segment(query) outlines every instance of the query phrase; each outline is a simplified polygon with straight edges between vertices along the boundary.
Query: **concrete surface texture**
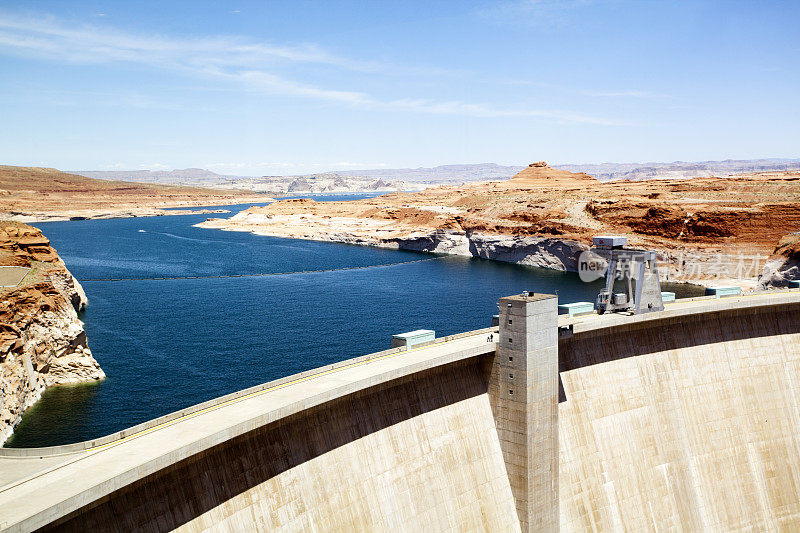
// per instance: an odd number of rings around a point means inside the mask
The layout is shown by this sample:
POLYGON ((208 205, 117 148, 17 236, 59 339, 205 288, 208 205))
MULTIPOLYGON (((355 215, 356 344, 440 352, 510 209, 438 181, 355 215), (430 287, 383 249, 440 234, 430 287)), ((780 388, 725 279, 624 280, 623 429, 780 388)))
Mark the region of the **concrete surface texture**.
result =
POLYGON ((514 531, 518 524, 498 440, 494 436, 494 420, 486 396, 485 382, 474 360, 436 368, 384 388, 375 387, 285 419, 217 446, 111 495, 107 501, 63 523, 58 529, 77 532, 104 530, 113 522, 122 531, 129 531, 146 524, 157 529, 195 531, 213 528, 235 531, 282 529, 292 531, 416 531, 479 530, 514 531))
MULTIPOLYGON (((800 299, 795 295, 780 306, 736 309, 585 331, 560 343, 560 374, 566 399, 559 408, 560 458, 560 510, 562 531, 771 531, 800 529, 800 331, 800 299)), ((718 308, 729 303, 717 300, 718 308)))
POLYGON ((666 311, 630 316, 557 317, 555 297, 509 298, 500 317, 500 345, 487 341, 487 330, 449 338, 412 350, 390 350, 321 371, 286 379, 86 450, 59 455, 43 449, 30 456, 0 457, 0 472, 13 470, 13 479, 0 488, 0 530, 27 531, 40 528, 69 531, 265 530, 539 531, 736 531, 800 529, 800 377, 800 291, 789 291, 761 296, 698 300, 667 305, 666 311))
MULTIPOLYGON (((381 390, 396 386, 398 378, 424 377, 424 372, 470 359, 474 368, 482 368, 477 359, 495 354, 496 344, 487 342, 487 329, 470 334, 458 335, 411 351, 389 350, 383 355, 357 358, 355 362, 295 379, 279 380, 277 385, 188 414, 88 450, 72 452, 70 447, 37 450, 37 455, 0 457, 0 472, 11 465, 16 477, 0 488, 0 530, 29 531, 66 519, 58 528, 69 528, 71 517, 78 528, 104 505, 111 505, 121 517, 130 508, 129 520, 137 520, 145 529, 168 530, 166 523, 191 525, 193 517, 135 514, 150 511, 134 500, 138 484, 149 481, 161 486, 159 479, 209 449, 224 448, 238 438, 302 413, 317 417, 305 429, 283 443, 260 441, 267 449, 258 461, 266 460, 283 445, 288 449, 284 464, 289 476, 299 476, 310 463, 326 466, 330 485, 340 485, 342 475, 370 476, 377 473, 397 455, 422 454, 427 462, 415 464, 417 475, 400 469, 385 471, 371 491, 383 501, 394 498, 405 477, 424 476, 424 487, 448 483, 464 489, 474 481, 476 492, 456 494, 457 498, 470 500, 464 510, 484 509, 471 497, 501 499, 495 492, 490 469, 492 446, 502 467, 502 459, 492 426, 479 428, 481 421, 459 420, 458 412, 468 405, 464 415, 472 417, 478 403, 484 403, 484 414, 491 416, 483 377, 479 383, 464 384, 471 391, 484 390, 477 400, 448 391, 446 398, 459 398, 451 408, 445 400, 432 398, 438 388, 420 390, 420 405, 408 405, 408 396, 382 396, 376 411, 388 410, 389 422, 382 422, 362 408, 352 408, 352 417, 336 441, 342 444, 327 450, 325 440, 334 436, 334 422, 312 412, 314 408, 374 388, 381 390), (401 438, 393 431, 406 417, 415 418, 424 428, 436 424, 424 434, 401 438), (450 437, 461 425, 470 426, 479 440, 479 448, 473 448, 474 440, 450 437), (345 452, 364 459, 365 470, 352 470, 337 452, 345 452), (481 470, 480 477, 468 482, 462 459, 481 470), (436 473, 440 468, 457 468, 453 478, 446 481, 436 473), (437 465, 434 458, 459 458, 458 465, 437 465), (306 440, 318 430, 321 443, 313 446, 306 440), (67 451, 58 464, 52 464, 52 454, 67 451), (437 412, 427 416, 420 411, 438 405, 437 412), (355 448, 347 448, 343 434, 352 438, 355 448), (326 450, 322 457, 312 457, 310 450, 326 450), (363 447, 363 437, 371 444, 363 447)), ((242 502, 229 504, 221 500, 209 503, 231 481, 220 474, 235 467, 228 465, 209 478, 214 491, 199 494, 187 482, 175 485, 165 494, 168 504, 150 495, 150 506, 175 505, 183 499, 202 499, 204 512, 219 507, 212 517, 224 525, 226 514, 242 502)), ((417 512, 436 507, 451 519, 458 514, 449 502, 452 495, 438 490, 417 501, 417 512)), ((301 485, 312 492, 292 492, 293 505, 311 506, 312 493, 322 498, 321 487, 301 485)), ((262 502, 263 508, 282 516, 286 513, 272 495, 262 502)), ((350 515, 366 526, 372 522, 355 512, 363 507, 353 501, 350 515)), ((365 493, 350 491, 333 498, 340 504, 365 493)), ((99 530, 116 530, 117 520, 99 523, 99 530)), ((327 529, 326 523, 310 522, 315 515, 305 514, 309 527, 327 529)), ((511 516, 516 520, 510 489, 506 488, 511 516)), ((451 522, 431 525, 441 530, 451 529, 451 522)), ((191 502, 177 514, 199 508, 191 502)), ((499 514, 485 514, 488 525, 499 514)), ((249 472, 248 483, 258 480, 249 472)), ((421 428, 414 422, 405 429, 421 428)), ((472 379, 479 373, 461 374, 472 379)), ((276 439, 287 434, 276 432, 276 439)), ((247 515, 238 513, 236 521, 247 515)))
POLYGON ((558 363, 557 296, 536 294, 500 298, 499 308, 500 312, 498 349, 489 373, 489 398, 496 421, 496 433, 502 450, 509 482, 515 501, 521 531, 558 531, 558 433, 557 420, 558 398, 558 363))

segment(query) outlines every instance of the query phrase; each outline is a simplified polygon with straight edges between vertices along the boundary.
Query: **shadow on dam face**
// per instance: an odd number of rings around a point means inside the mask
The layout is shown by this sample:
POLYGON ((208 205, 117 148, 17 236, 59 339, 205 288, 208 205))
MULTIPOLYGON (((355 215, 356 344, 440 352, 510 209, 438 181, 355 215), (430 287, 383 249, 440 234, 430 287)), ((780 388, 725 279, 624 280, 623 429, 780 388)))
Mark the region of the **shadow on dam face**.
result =
MULTIPOLYGON (((579 334, 559 342, 559 373, 633 357, 664 351, 697 348, 707 345, 747 339, 764 338, 800 333, 800 305, 785 306, 779 310, 767 308, 707 313, 693 320, 680 317, 652 322, 631 323, 579 334)), ((567 400, 560 383, 560 403, 567 400)))
POLYGON ((800 457, 797 453, 800 431, 800 306, 796 301, 640 322, 579 332, 559 345, 560 368, 566 400, 559 405, 560 526, 562 531, 796 531, 800 525, 800 457))
POLYGON ((800 317, 800 308, 800 304, 792 307, 787 306, 779 310, 768 308, 707 313, 694 320, 688 321, 683 317, 661 320, 655 323, 649 322, 625 324, 596 331, 588 331, 559 341, 559 403, 565 403, 568 399, 560 373, 664 351, 685 349, 726 342, 757 338, 769 338, 781 335, 790 335, 800 332, 800 317))
MULTIPOLYGON (((222 507, 226 516, 244 513, 247 519, 227 523, 233 529, 254 524, 262 528, 309 525, 308 520, 270 524, 269 519, 316 513, 307 506, 323 499, 344 505, 339 511, 362 519, 371 515, 365 508, 348 509, 358 492, 368 488, 355 486, 369 478, 385 486, 402 477, 415 478, 410 469, 429 469, 427 483, 433 486, 446 480, 430 479, 430 475, 441 470, 430 462, 482 461, 487 474, 505 478, 499 446, 488 431, 494 432, 487 394, 486 362, 473 358, 390 381, 279 420, 197 454, 115 492, 43 529, 49 531, 164 531, 178 529, 203 516, 218 527, 225 526, 209 514, 222 507), (452 423, 464 424, 471 430, 485 433, 461 451, 452 423), (373 444, 381 440, 380 449, 363 449, 357 443, 373 444), (360 448, 337 458, 335 451, 350 447, 360 448), (453 415, 453 405, 471 411, 453 415), (437 440, 451 441, 438 449, 433 449, 437 440), (301 476, 308 478, 301 488, 294 482, 301 476), (476 448, 484 450, 470 458, 468 454, 476 448), (431 426, 444 421, 442 429, 431 426), (422 440, 413 433, 424 433, 422 440), (401 428, 408 425, 407 436, 401 428)), ((368 528, 391 527, 392 523, 384 521, 387 508, 373 510, 376 522, 360 522, 368 528)), ((310 521, 326 530, 349 522, 317 516, 310 521)), ((505 496, 508 506, 496 506, 516 518, 509 488, 505 496)), ((425 503, 417 501, 409 512, 418 512, 425 503)), ((432 487, 409 487, 423 495, 432 487)), ((433 498, 427 503, 433 508, 443 503, 433 498)))

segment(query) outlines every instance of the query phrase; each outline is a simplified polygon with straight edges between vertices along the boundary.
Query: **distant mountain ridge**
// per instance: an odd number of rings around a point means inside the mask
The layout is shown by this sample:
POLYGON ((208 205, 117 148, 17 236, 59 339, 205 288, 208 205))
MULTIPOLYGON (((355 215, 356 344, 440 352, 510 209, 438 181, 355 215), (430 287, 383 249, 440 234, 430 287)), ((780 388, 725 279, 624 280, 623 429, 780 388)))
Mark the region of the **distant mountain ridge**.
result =
POLYGON ((453 182, 482 181, 495 179, 510 178, 527 167, 525 165, 513 166, 507 166, 491 163, 483 163, 479 164, 444 165, 433 167, 389 169, 349 170, 338 170, 334 173, 344 176, 362 176, 366 177, 414 182, 432 183, 453 182))
MULTIPOLYGON (((134 170, 128 171, 76 171, 73 173, 88 177, 162 184, 240 189, 277 195, 302 192, 311 194, 405 190, 418 190, 428 186, 460 184, 471 182, 509 179, 524 170, 526 166, 508 166, 491 163, 446 165, 432 167, 385 169, 343 170, 311 174, 284 176, 240 176, 219 174, 202 168, 190 168, 167 171, 134 170)), ((800 159, 768 159, 657 163, 552 164, 553 168, 579 173, 584 172, 602 181, 613 180, 627 180, 636 181, 660 178, 688 178, 733 175, 743 173, 796 170, 800 169, 800 159)))
POLYGON ((192 179, 217 179, 236 176, 225 176, 206 169, 198 168, 188 168, 184 169, 176 169, 167 171, 139 170, 115 171, 75 171, 71 173, 98 179, 130 180, 145 182, 171 183, 171 180, 192 179))
POLYGON ((260 177, 225 175, 199 168, 188 168, 169 171, 132 170, 130 171, 75 171, 74 173, 81 176, 107 180, 122 180, 145 183, 245 190, 273 195, 281 195, 302 193, 315 194, 327 194, 373 192, 389 192, 401 190, 417 190, 425 186, 396 180, 388 180, 377 177, 343 175, 331 172, 291 176, 264 176, 260 177))
POLYGON ((618 179, 634 181, 661 178, 686 178, 734 175, 744 173, 796 170, 800 169, 800 159, 777 159, 731 160, 692 162, 677 161, 669 163, 612 163, 590 164, 557 164, 552 167, 573 172, 585 172, 602 181, 618 179))

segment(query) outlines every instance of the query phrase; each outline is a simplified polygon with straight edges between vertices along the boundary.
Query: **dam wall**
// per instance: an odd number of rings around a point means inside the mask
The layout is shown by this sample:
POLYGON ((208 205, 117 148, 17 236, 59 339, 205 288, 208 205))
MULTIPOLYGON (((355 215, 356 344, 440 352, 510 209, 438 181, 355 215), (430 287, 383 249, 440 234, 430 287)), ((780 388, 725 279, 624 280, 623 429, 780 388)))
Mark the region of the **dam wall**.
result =
POLYGON ((577 332, 559 344, 560 373, 565 399, 559 406, 560 476, 560 514, 562 531, 646 531, 669 530, 704 531, 770 531, 800 529, 800 298, 789 303, 699 313, 577 332))
POLYGON ((0 473, 17 468, 20 473, 0 487, 0 531, 238 530, 563 531, 735 531, 800 530, 800 291, 764 295, 676 302, 663 311, 634 316, 619 315, 556 317, 555 297, 542 295, 501 298, 500 328, 465 333, 409 350, 393 349, 288 378, 144 426, 139 430, 73 447, 0 452, 0 473))
POLYGON ((105 500, 54 525, 53 529, 63 531, 102 531, 115 522, 122 532, 148 526, 163 530, 195 531, 216 528, 241 531, 271 529, 341 531, 366 530, 465 530, 490 529, 509 532, 519 528, 498 440, 494 436, 494 419, 486 394, 486 381, 475 358, 441 367, 370 388, 257 429, 173 465, 109 495, 105 500))
POLYGON ((243 394, 174 416, 114 438, 51 449, 0 450, 0 472, 18 470, 12 481, 0 486, 0 531, 57 530, 61 531, 196 530, 212 529, 249 530, 273 528, 327 530, 424 529, 440 531, 460 529, 520 530, 487 391, 487 374, 497 346, 486 337, 497 328, 451 336, 411 350, 393 349, 340 363, 334 367, 279 380, 243 394))

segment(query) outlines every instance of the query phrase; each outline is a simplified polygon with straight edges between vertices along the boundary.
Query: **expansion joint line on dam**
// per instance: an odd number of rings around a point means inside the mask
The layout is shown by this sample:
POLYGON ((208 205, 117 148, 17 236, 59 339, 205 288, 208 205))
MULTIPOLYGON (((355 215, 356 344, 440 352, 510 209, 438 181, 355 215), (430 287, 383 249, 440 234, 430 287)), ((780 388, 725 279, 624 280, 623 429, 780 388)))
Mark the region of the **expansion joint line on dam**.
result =
POLYGON ((275 276, 282 276, 300 274, 307 274, 356 270, 394 266, 440 260, 448 257, 446 256, 392 263, 323 269, 268 273, 238 274, 216 275, 188 276, 150 277, 124 278, 97 278, 81 279, 80 283, 91 282, 110 282, 133 281, 154 281, 177 280, 221 279, 228 278, 264 277, 275 276))

